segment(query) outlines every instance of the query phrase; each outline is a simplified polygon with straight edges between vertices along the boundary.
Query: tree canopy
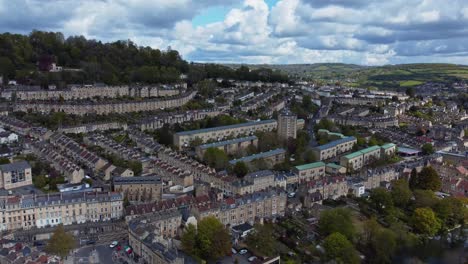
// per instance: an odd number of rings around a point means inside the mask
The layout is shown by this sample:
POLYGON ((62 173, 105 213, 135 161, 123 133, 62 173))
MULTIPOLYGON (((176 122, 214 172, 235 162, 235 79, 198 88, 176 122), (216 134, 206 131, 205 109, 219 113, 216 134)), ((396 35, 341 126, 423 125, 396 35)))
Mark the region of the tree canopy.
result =
POLYGON ((441 223, 440 219, 438 219, 433 210, 430 208, 424 207, 426 208, 419 208, 415 209, 415 210, 412 217, 412 223, 415 230, 420 233, 431 236, 435 234, 439 231, 441 227, 441 223))
POLYGON ((240 161, 236 163, 233 168, 233 171, 237 177, 241 178, 245 176, 248 173, 249 169, 245 162, 241 161, 240 161))
POLYGON ((224 151, 217 148, 208 148, 205 152, 203 156, 203 160, 210 166, 216 169, 225 169, 228 165, 228 161, 229 161, 228 157, 224 151))
POLYGON ((325 238, 323 245, 325 252, 326 258, 329 260, 333 260, 339 263, 350 263, 348 264, 360 263, 359 256, 353 246, 351 242, 343 235, 337 232, 334 232, 325 238))
POLYGON ((231 239, 228 231, 219 220, 212 216, 204 218, 198 222, 198 229, 190 224, 185 230, 181 238, 182 247, 185 252, 205 260, 213 260, 227 255, 231 250, 231 239))
POLYGON ((50 253, 55 254, 63 258, 67 256, 71 250, 75 247, 75 242, 74 237, 70 234, 65 232, 65 231, 62 225, 58 225, 60 226, 57 226, 51 238, 50 238, 46 247, 46 251, 50 253))
POLYGON ((350 240, 354 239, 356 232, 355 228, 353 224, 352 217, 351 213, 349 209, 341 208, 334 208, 336 209, 327 210, 321 213, 320 218, 318 225, 320 233, 325 236, 329 235, 335 232, 339 232, 345 236, 350 240))
POLYGON ((257 224, 255 227, 254 231, 249 234, 247 238, 246 242, 249 248, 253 250, 257 254, 259 254, 265 257, 273 257, 276 253, 276 241, 273 235, 273 228, 271 224, 267 224, 263 225, 257 224))

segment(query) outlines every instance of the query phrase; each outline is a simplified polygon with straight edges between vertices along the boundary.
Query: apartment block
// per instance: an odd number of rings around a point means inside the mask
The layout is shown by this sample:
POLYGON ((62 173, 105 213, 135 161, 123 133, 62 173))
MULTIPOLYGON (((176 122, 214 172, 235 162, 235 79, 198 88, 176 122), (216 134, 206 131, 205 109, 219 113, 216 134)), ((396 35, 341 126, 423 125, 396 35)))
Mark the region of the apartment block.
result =
POLYGON ((262 160, 266 163, 267 166, 271 168, 275 165, 283 162, 285 158, 286 150, 279 148, 277 149, 276 149, 247 156, 236 159, 229 161, 230 165, 234 165, 238 162, 243 162, 247 164, 248 165, 252 165, 251 163, 255 161, 262 160))
POLYGON ((372 146, 356 152, 351 153, 347 155, 341 157, 340 161, 340 165, 346 168, 347 168, 347 170, 351 169, 353 170, 357 170, 368 164, 372 161, 374 161, 380 159, 381 155, 381 148, 378 146, 372 146))
POLYGON ((324 160, 333 158, 345 152, 352 150, 353 146, 357 143, 357 139, 354 137, 346 137, 336 140, 332 141, 323 145, 319 146, 313 148, 313 152, 319 160, 324 160))
POLYGON ((7 190, 11 189, 25 186, 32 185, 32 173, 30 164, 26 161, 12 162, 14 163, 0 165, 0 187, 7 190))
POLYGON ((198 158, 202 159, 207 149, 212 148, 216 148, 222 150, 227 154, 234 154, 250 146, 257 147, 258 143, 258 138, 255 136, 248 136, 250 137, 245 137, 228 140, 211 143, 201 145, 196 147, 196 151, 198 158))
POLYGON ((188 131, 179 132, 174 134, 174 145, 181 149, 190 145, 190 142, 198 138, 202 140, 203 143, 210 141, 218 141, 222 140, 226 138, 234 138, 251 135, 258 131, 271 131, 277 128, 277 120, 264 120, 262 121, 257 121, 238 124, 233 125, 210 128, 188 131))
POLYGON ((290 138, 296 138, 297 132, 297 116, 290 111, 285 109, 279 113, 278 116, 278 126, 277 130, 278 136, 282 139, 286 140, 290 138))
POLYGON ((123 197, 120 193, 96 192, 75 192, 73 193, 58 193, 43 195, 35 195, 13 196, 0 197, 0 228, 1 231, 10 231, 20 229, 40 228, 62 224, 66 225, 89 222, 108 221, 114 219, 120 219, 123 215, 123 197))
POLYGON ((319 179, 325 176, 325 166, 326 166, 324 162, 316 162, 307 164, 297 166, 293 168, 293 172, 297 175, 298 175, 297 180, 297 182, 305 182, 319 179))

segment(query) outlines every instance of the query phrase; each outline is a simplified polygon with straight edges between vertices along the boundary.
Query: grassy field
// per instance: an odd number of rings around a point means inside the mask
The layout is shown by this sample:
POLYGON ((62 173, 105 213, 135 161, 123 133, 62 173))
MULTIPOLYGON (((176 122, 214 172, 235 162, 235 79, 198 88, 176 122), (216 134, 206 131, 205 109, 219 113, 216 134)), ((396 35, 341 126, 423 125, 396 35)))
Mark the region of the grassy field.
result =
POLYGON ((405 87, 416 86, 421 84, 424 82, 413 80, 407 80, 409 81, 404 81, 400 82, 400 86, 405 87))

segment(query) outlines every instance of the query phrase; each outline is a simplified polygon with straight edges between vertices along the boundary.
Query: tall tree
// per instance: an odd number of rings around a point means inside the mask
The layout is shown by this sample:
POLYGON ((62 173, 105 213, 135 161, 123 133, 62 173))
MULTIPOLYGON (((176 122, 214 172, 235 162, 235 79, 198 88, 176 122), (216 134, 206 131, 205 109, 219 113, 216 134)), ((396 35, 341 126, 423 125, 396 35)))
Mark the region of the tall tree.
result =
POLYGON ((198 223, 198 231, 193 225, 189 225, 183 233, 181 238, 183 250, 190 254, 206 260, 210 260, 217 259, 226 255, 231 251, 231 239, 228 231, 219 220, 212 216, 201 219, 198 223))
POLYGON ((411 199, 413 195, 410 188, 409 187, 409 182, 404 179, 400 179, 398 180, 393 182, 391 191, 391 195, 394 203, 396 206, 405 207, 407 206, 411 199))
POLYGON ((227 166, 229 161, 228 157, 224 151, 217 148, 208 148, 205 152, 203 156, 203 160, 210 166, 215 168, 216 169, 225 169, 227 166))
POLYGON ((359 255, 358 255, 351 242, 343 235, 337 232, 335 232, 326 237, 324 241, 323 246, 325 250, 325 255, 327 260, 336 261, 336 263, 350 263, 348 264, 360 263, 359 255))
POLYGON ((439 191, 442 185, 441 180, 436 170, 432 167, 424 167, 418 175, 418 188, 426 190, 439 191))
POLYGON ((374 208, 381 213, 385 212, 391 208, 392 206, 393 208, 393 202, 391 194, 384 188, 380 187, 379 187, 377 188, 376 188, 371 191, 370 200, 373 205, 374 208))
POLYGON ((435 234, 439 231, 441 227, 441 223, 440 219, 437 218, 433 210, 430 208, 424 207, 426 208, 417 208, 414 212, 411 221, 414 228, 417 232, 430 236, 434 235, 435 234))
POLYGON ((235 173, 237 177, 241 178, 245 176, 248 172, 249 170, 245 162, 241 161, 240 161, 236 163, 233 168, 233 172, 235 173))
POLYGON ((352 241, 355 237, 356 231, 352 221, 351 211, 349 209, 341 208, 335 208, 337 209, 332 209, 321 212, 320 219, 318 225, 320 233, 325 236, 329 235, 335 232, 338 232, 342 234, 352 241))
POLYGON ((413 190, 417 188, 418 186, 418 174, 416 168, 413 168, 411 171, 409 181, 409 187, 413 190))
POLYGON ((256 224, 253 232, 249 234, 246 240, 247 245, 251 249, 256 253, 262 255, 260 256, 269 257, 276 255, 276 241, 274 237, 273 231, 273 227, 269 224, 259 225, 261 224, 256 224))
POLYGON ((70 234, 66 233, 62 225, 60 225, 56 227, 56 228, 46 247, 46 251, 50 253, 55 254, 63 258, 67 256, 71 250, 75 247, 75 242, 74 237, 70 234))

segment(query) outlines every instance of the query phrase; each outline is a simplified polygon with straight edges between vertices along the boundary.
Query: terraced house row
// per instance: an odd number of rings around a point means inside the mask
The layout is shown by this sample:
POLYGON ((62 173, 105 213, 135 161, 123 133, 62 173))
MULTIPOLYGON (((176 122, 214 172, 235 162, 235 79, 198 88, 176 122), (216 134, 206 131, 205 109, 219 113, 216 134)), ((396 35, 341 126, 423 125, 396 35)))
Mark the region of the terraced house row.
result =
POLYGON ((64 89, 51 89, 47 90, 36 87, 25 86, 6 90, 0 92, 0 97, 9 100, 15 99, 18 100, 69 100, 78 100, 95 98, 99 97, 104 98, 116 98, 125 96, 130 97, 139 97, 143 98, 175 96, 180 93, 180 88, 186 88, 185 84, 178 87, 164 85, 158 86, 93 86, 89 85, 79 86, 74 86, 64 89))
POLYGON ((174 145, 180 149, 184 147, 189 145, 192 141, 198 138, 202 140, 203 144, 209 141, 217 141, 228 138, 236 138, 244 135, 247 136, 252 134, 258 131, 271 131, 277 128, 277 120, 263 120, 261 121, 248 122, 239 124, 224 126, 202 129, 187 131, 179 132, 174 134, 174 145))
POLYGON ((55 226, 60 224, 67 225, 79 223, 103 221, 108 221, 112 219, 120 219, 123 215, 123 197, 121 193, 97 192, 79 192, 63 194, 61 193, 42 195, 4 196, 0 198, 0 231, 23 229, 38 228, 50 226, 55 226))
POLYGON ((178 96, 175 96, 171 98, 163 99, 149 99, 129 101, 108 101, 98 102, 94 101, 72 102, 74 101, 61 103, 59 102, 33 101, 16 102, 13 107, 14 111, 30 112, 49 113, 54 111, 57 112, 62 112, 81 116, 91 114, 104 115, 114 113, 119 113, 117 114, 146 111, 153 111, 163 109, 180 107, 188 102, 196 95, 195 91, 191 92, 187 92, 178 96))

